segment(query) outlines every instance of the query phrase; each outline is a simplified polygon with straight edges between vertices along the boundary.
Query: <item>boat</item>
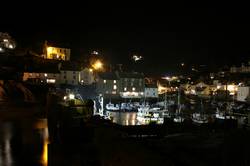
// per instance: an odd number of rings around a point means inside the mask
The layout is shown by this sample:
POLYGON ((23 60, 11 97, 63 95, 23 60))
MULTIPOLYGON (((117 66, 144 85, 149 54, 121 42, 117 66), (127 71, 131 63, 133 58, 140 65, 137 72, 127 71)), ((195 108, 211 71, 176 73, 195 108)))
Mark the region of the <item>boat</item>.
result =
POLYGON ((175 122, 180 123, 184 122, 184 118, 181 114, 181 109, 182 107, 180 103, 180 96, 181 98, 180 93, 180 89, 179 87, 178 96, 178 107, 177 107, 175 116, 173 120, 175 122))
POLYGON ((201 111, 197 113, 197 112, 192 114, 192 118, 191 116, 193 122, 196 124, 200 125, 203 124, 207 124, 208 122, 208 115, 204 113, 204 109, 202 99, 201 102, 201 111))
POLYGON ((208 123, 208 116, 204 114, 199 113, 196 113, 192 114, 192 121, 195 123, 200 124, 204 124, 208 123))
POLYGON ((164 123, 164 119, 162 109, 161 111, 159 107, 152 107, 151 109, 151 107, 147 105, 148 106, 142 106, 138 108, 137 116, 137 120, 139 125, 146 125, 152 123, 158 124, 162 124, 164 123))
POLYGON ((133 112, 137 112, 137 107, 139 107, 137 103, 133 104, 131 103, 121 103, 121 105, 120 110, 124 111, 133 112))
POLYGON ((110 102, 111 103, 106 104, 106 109, 109 111, 116 111, 120 110, 120 108, 118 104, 115 105, 110 102))
MULTIPOLYGON (((233 119, 237 119, 233 116, 232 116, 224 111, 220 111, 218 108, 218 106, 215 114, 215 118, 219 120, 233 119)), ((229 114, 231 111, 232 110, 229 110, 229 114)))

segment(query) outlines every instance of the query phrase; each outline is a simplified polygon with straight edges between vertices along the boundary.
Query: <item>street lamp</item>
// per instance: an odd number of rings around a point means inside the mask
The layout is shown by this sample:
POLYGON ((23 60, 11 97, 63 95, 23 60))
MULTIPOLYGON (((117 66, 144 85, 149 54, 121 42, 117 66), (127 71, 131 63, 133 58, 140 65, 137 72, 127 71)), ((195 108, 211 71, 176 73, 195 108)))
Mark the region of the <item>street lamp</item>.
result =
POLYGON ((96 61, 96 62, 92 64, 93 69, 96 70, 101 70, 103 67, 103 63, 99 60, 96 61))

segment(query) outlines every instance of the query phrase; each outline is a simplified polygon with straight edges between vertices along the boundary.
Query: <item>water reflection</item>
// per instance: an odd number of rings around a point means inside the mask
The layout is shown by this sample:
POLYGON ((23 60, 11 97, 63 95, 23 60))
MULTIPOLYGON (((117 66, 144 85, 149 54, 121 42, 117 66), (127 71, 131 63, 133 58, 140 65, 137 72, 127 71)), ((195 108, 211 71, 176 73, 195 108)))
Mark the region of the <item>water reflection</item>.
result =
POLYGON ((39 120, 34 120, 6 121, 0 122, 0 166, 6 166, 27 165, 37 165, 48 166, 48 134, 47 121, 43 119, 39 120))
POLYGON ((108 113, 113 123, 116 123, 122 125, 127 125, 125 126, 131 125, 135 125, 137 124, 136 115, 138 113, 134 112, 113 112, 107 111, 107 115, 108 113))
POLYGON ((11 127, 12 127, 10 123, 7 123, 3 125, 3 129, 1 130, 0 131, 0 132, 2 136, 0 140, 1 141, 0 146, 0 165, 9 166, 11 166, 13 162, 12 155, 11 143, 10 143, 12 135, 11 132, 11 127))

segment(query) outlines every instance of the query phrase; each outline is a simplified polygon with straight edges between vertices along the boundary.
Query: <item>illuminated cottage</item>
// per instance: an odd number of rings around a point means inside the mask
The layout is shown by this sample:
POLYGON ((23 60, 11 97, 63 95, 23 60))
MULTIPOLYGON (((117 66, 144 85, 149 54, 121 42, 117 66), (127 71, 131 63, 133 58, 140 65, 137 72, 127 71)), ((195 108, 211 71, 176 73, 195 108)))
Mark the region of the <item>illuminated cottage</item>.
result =
POLYGON ((55 47, 49 46, 48 47, 47 42, 45 42, 44 49, 44 55, 43 55, 45 59, 51 59, 58 60, 69 61, 70 59, 71 50, 69 48, 65 48, 55 47))

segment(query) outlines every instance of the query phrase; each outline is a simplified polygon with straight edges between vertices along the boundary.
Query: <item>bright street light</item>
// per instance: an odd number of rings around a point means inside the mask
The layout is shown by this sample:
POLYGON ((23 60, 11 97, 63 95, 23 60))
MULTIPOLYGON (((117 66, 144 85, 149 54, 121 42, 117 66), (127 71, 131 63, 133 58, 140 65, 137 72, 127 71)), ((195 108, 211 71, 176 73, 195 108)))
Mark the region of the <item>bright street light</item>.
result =
POLYGON ((93 70, 101 70, 103 67, 103 63, 99 60, 98 60, 91 66, 95 69, 93 70))

